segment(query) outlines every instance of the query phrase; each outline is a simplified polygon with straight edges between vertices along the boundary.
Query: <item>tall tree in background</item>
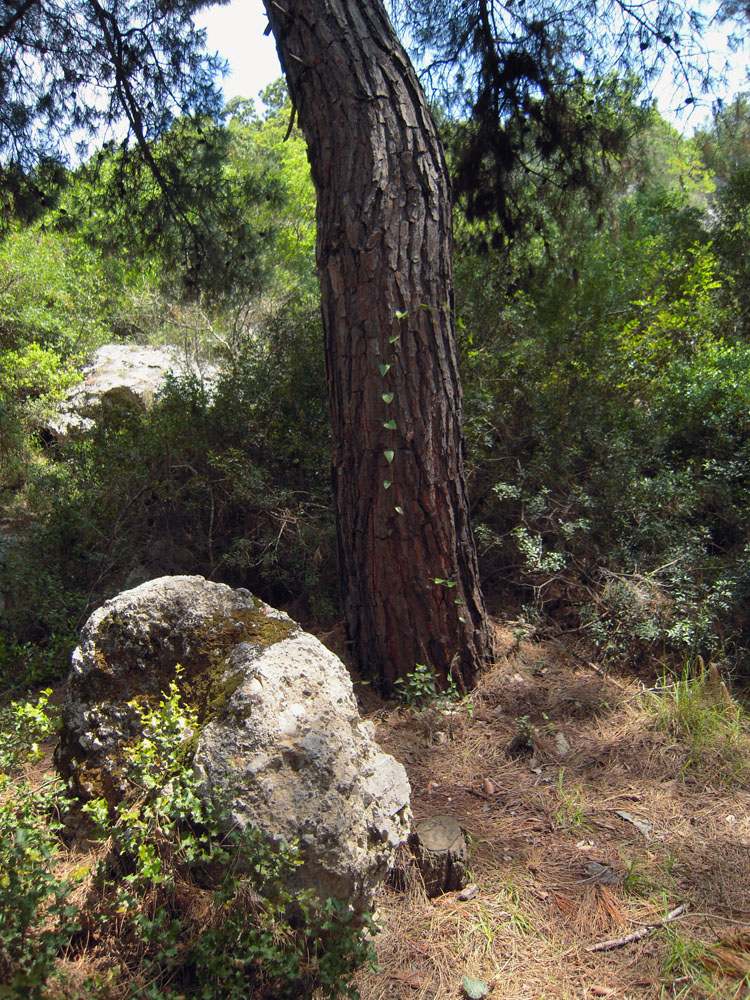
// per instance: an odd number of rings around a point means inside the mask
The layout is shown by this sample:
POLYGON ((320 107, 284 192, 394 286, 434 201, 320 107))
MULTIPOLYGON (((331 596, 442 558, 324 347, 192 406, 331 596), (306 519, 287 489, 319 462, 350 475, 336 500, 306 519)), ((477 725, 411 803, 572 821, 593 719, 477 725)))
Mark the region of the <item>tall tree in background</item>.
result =
POLYGON ((700 37, 710 14, 693 9, 681 0, 648 0, 633 4, 623 0, 424 0, 390 0, 397 23, 407 34, 430 96, 441 100, 455 122, 455 187, 470 220, 492 221, 501 240, 513 235, 528 221, 530 202, 516 200, 514 175, 523 174, 523 187, 555 187, 562 191, 585 190, 593 199, 606 183, 607 161, 625 152, 630 138, 626 120, 613 120, 601 114, 601 108, 616 101, 621 79, 629 79, 646 92, 666 70, 673 75, 682 105, 693 106, 711 82, 712 66, 700 37))
MULTIPOLYGON (((112 137, 126 145, 132 137, 148 160, 148 141, 163 135, 178 113, 219 111, 221 95, 214 81, 224 62, 205 53, 205 32, 195 32, 192 19, 198 11, 212 4, 202 0, 5 0, 0 8, 0 188, 8 211, 32 210, 34 201, 44 195, 40 165, 60 162, 62 146, 76 143, 82 153, 93 136, 100 145, 113 123, 119 126, 112 137)), ((150 164, 158 183, 169 187, 156 162, 150 164)))
POLYGON ((388 686, 423 662, 469 686, 488 655, 488 634, 472 536, 463 466, 462 407, 453 324, 451 200, 446 161, 422 89, 379 0, 296 0, 280 5, 270 0, 265 4, 294 103, 306 139, 318 201, 317 256, 321 282, 333 447, 332 468, 342 591, 348 632, 357 663, 388 686))

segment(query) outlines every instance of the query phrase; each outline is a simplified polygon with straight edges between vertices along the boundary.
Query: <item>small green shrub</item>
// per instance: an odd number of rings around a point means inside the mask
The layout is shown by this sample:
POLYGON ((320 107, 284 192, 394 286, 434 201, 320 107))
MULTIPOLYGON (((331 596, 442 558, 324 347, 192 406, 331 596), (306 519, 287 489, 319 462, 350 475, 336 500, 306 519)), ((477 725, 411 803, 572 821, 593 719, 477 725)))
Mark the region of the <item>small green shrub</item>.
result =
POLYGON ((39 743, 54 731, 54 719, 48 704, 49 692, 45 691, 35 702, 16 702, 0 710, 0 985, 0 995, 10 1000, 42 1000, 47 982, 55 975, 56 960, 78 929, 77 909, 68 902, 72 884, 55 876, 54 866, 59 844, 60 814, 67 806, 62 784, 54 780, 35 789, 23 775, 23 765, 37 761, 40 755, 39 743))
MULTIPOLYGON (((53 818, 62 801, 62 785, 54 784, 41 790, 32 788, 27 782, 15 780, 12 794, 0 801, 0 982, 5 984, 0 993, 9 1000, 35 1000, 44 996, 47 982, 54 972, 56 959, 78 929, 77 908, 67 903, 72 886, 68 881, 59 879, 53 870, 58 847, 57 832, 61 825, 53 818)), ((7 792, 0 781, 0 794, 7 792)))
POLYGON ((416 664, 414 670, 408 673, 405 678, 399 678, 394 683, 397 698, 408 707, 413 710, 423 709, 442 701, 446 703, 454 703, 460 700, 459 690, 454 678, 450 677, 446 685, 441 685, 441 679, 434 667, 423 664, 416 664))
POLYGON ((395 681, 395 687, 398 698, 411 709, 418 709, 435 700, 439 694, 439 678, 434 668, 429 665, 416 664, 415 669, 404 678, 400 678, 395 681))
POLYGON ((581 785, 568 789, 564 788, 564 768, 561 768, 558 774, 557 787, 557 792, 559 803, 555 817, 556 827, 561 830, 566 830, 587 828, 589 824, 587 811, 583 803, 583 790, 581 785))
POLYGON ((26 701, 15 702, 0 709, 0 779, 8 781, 10 776, 24 763, 37 759, 40 753, 39 742, 52 736, 55 730, 55 716, 49 704, 51 689, 46 689, 38 695, 36 702, 26 701))
POLYGON ((196 715, 184 707, 178 689, 180 673, 157 709, 140 712, 145 736, 131 751, 127 779, 132 791, 110 812, 103 800, 94 800, 83 807, 112 849, 99 871, 100 908, 119 917, 119 935, 130 942, 129 951, 138 956, 138 973, 165 997, 188 995, 213 1000, 240 1000, 246 996, 291 997, 310 996, 318 987, 326 997, 354 996, 351 975, 362 962, 374 960, 368 935, 374 928, 369 914, 355 921, 345 902, 330 899, 320 904, 311 891, 291 895, 284 886, 287 875, 302 863, 296 845, 272 845, 258 830, 234 828, 219 802, 211 805, 199 796, 198 780, 185 756, 185 747, 197 726, 196 715), (198 926, 187 918, 180 905, 179 896, 212 892, 210 910, 198 926))
MULTIPOLYGON (((25 766, 38 760, 41 741, 53 734, 56 722, 45 691, 36 701, 18 702, 0 710, 0 995, 8 1000, 45 1000, 51 995, 67 995, 64 956, 82 926, 93 932, 99 948, 106 940, 119 957, 119 986, 126 987, 128 996, 154 1000, 244 1000, 249 994, 256 998, 309 997, 318 989, 323 997, 356 996, 351 976, 362 963, 375 961, 370 937, 377 929, 368 913, 356 919, 344 900, 318 901, 310 890, 292 896, 285 887, 286 876, 302 863, 296 845, 272 844, 258 830, 234 828, 220 804, 202 800, 189 758, 190 738, 197 728, 196 715, 185 707, 178 692, 178 678, 155 709, 141 709, 144 737, 131 751, 126 779, 130 792, 112 809, 102 800, 92 800, 82 808, 105 849, 80 910, 68 901, 75 883, 90 877, 87 868, 61 879, 55 868, 63 817, 73 806, 56 780, 34 789, 23 776, 25 766), (200 899, 202 917, 191 917, 184 900, 200 899)), ((96 972, 84 995, 99 998, 96 972)))
MULTIPOLYGON (((715 964, 709 947, 701 941, 690 937, 676 924, 664 926, 662 933, 665 945, 660 1000, 686 1000, 698 996, 718 996, 714 971, 715 964)), ((744 987, 748 983, 739 983, 731 994, 728 986, 726 995, 738 999, 745 994, 744 987)))
POLYGON ((657 727, 677 738, 686 748, 683 771, 701 774, 725 784, 745 781, 750 771, 750 724, 743 709, 733 701, 715 667, 704 669, 701 662, 696 668, 688 664, 678 677, 663 672, 657 687, 644 697, 646 707, 653 716, 657 727))

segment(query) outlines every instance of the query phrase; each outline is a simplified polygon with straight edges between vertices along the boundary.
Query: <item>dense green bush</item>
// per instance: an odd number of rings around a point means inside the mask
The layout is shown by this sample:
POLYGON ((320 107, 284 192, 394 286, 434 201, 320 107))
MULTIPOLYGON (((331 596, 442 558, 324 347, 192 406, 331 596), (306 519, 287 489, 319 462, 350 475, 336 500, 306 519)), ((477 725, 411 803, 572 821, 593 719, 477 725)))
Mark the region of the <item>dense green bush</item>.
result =
POLYGON ((62 232, 44 222, 25 229, 16 227, 7 232, 0 245, 0 385, 0 496, 7 500, 7 494, 25 479, 26 468, 39 454, 34 434, 68 387, 77 379, 83 359, 101 344, 125 338, 158 343, 167 338, 180 342, 183 333, 175 321, 180 314, 160 294, 153 264, 104 256, 91 248, 75 232, 62 232))
POLYGON ((11 537, 0 550, 3 573, 0 589, 6 607, 0 613, 0 668, 6 683, 63 675, 76 629, 104 597, 155 576, 171 573, 196 573, 255 590, 269 600, 295 606, 298 613, 330 619, 337 607, 333 531, 327 470, 328 436, 321 340, 314 304, 286 310, 274 320, 265 339, 248 338, 239 354, 229 362, 211 397, 197 378, 171 378, 151 412, 112 411, 90 436, 58 446, 55 455, 26 469, 26 483, 9 520, 11 537))
POLYGON ((613 197, 607 216, 594 221, 570 199, 568 214, 546 230, 546 243, 529 241, 504 256, 489 250, 477 255, 470 240, 463 243, 458 266, 458 299, 462 319, 469 461, 475 504, 475 520, 485 576, 511 602, 534 616, 547 614, 596 642, 604 655, 712 654, 743 673, 748 671, 747 558, 750 536, 746 500, 750 480, 749 423, 750 351, 739 333, 731 295, 734 278, 716 247, 721 235, 701 209, 711 194, 711 185, 696 178, 690 190, 646 184, 613 197))

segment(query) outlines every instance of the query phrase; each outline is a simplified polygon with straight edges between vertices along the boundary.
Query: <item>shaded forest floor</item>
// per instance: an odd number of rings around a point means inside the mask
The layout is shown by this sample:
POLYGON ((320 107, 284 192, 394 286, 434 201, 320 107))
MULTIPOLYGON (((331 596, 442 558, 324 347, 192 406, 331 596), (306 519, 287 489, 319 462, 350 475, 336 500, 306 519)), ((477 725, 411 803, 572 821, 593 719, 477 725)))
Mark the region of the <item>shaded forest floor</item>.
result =
POLYGON ((498 628, 498 665, 485 676, 471 700, 450 711, 436 706, 417 712, 385 706, 373 710, 379 743, 405 765, 412 783, 414 821, 445 812, 458 818, 469 841, 471 881, 479 888, 476 897, 461 902, 455 892, 430 901, 417 881, 403 894, 384 888, 377 905, 384 928, 376 940, 381 969, 357 976, 362 1000, 431 1000, 461 996, 462 975, 486 982, 491 997, 513 1000, 583 1000, 587 998, 713 998, 745 1000, 750 996, 750 740, 739 711, 711 670, 689 681, 649 689, 629 678, 610 677, 555 645, 518 641, 516 632, 498 628), (591 946, 616 941, 598 952, 591 946), (651 930, 679 907, 673 918, 651 930))
MULTIPOLYGON (((356 685, 364 714, 375 721, 379 744, 404 764, 411 780, 414 823, 436 814, 455 815, 467 834, 474 896, 464 901, 454 892, 429 901, 415 873, 403 892, 383 887, 377 901, 379 969, 361 969, 355 980, 362 1000, 438 1000, 462 997, 462 976, 486 983, 489 1000, 750 1000, 750 725, 711 668, 679 681, 650 686, 629 676, 611 676, 559 644, 520 638, 518 629, 497 626, 497 661, 469 698, 454 703, 434 702, 421 710, 380 702, 368 686, 356 685)), ((69 995, 91 996, 85 977, 99 970, 104 997, 113 955, 103 948, 65 962, 69 995)), ((60 862, 61 875, 94 867, 99 848, 84 842, 70 846, 60 862)), ((25 773, 34 785, 44 785, 54 774, 50 742, 43 758, 25 773)), ((320 636, 336 650, 335 635, 320 636)))

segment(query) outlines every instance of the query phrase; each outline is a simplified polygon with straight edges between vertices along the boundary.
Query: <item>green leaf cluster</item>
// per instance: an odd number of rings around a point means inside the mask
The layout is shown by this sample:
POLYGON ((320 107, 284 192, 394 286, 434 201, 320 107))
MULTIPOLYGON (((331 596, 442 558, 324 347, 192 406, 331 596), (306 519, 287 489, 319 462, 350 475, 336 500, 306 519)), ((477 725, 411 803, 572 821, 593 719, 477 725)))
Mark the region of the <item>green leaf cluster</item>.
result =
POLYGON ((41 755, 40 744, 54 732, 54 714, 48 703, 51 691, 45 691, 36 700, 11 703, 0 709, 0 985, 0 994, 10 1000, 39 1000, 46 995, 47 982, 54 977, 57 956, 65 949, 80 926, 76 907, 71 905, 68 898, 73 887, 68 879, 58 877, 53 870, 59 847, 60 813, 68 806, 62 784, 52 779, 36 789, 26 776, 24 768, 37 762, 41 755))
MULTIPOLYGON (((701 154, 701 139, 682 140, 657 117, 630 150, 603 210, 594 216, 579 197, 541 199, 537 209, 546 218, 537 235, 500 250, 479 247, 477 227, 459 219, 457 266, 470 467, 476 504, 476 528, 485 577, 512 591, 530 617, 548 612, 572 614, 605 655, 642 655, 646 648, 665 656, 708 651, 743 672, 750 640, 745 604, 748 591, 747 558, 750 533, 745 498, 750 482, 748 311, 742 285, 746 258, 726 236, 738 218, 725 216, 726 181, 716 181, 701 154)), ((738 161, 726 174, 736 178, 743 168, 738 161)))
MULTIPOLYGON (((55 870, 63 816, 76 808, 56 781, 34 790, 18 772, 38 755, 37 739, 49 737, 54 723, 46 693, 35 702, 19 702, 2 710, 0 745, 0 966, 3 997, 43 1000, 56 979, 65 993, 65 966, 58 961, 84 923, 99 939, 114 933, 121 959, 122 986, 130 975, 129 995, 178 1000, 189 996, 209 1000, 239 1000, 245 996, 274 997, 309 995, 318 988, 324 997, 356 996, 351 977, 358 966, 373 959, 371 935, 376 929, 368 913, 356 920, 344 901, 330 899, 320 903, 309 890, 292 895, 285 887, 287 876, 302 863, 296 845, 273 844, 254 828, 238 829, 226 814, 220 793, 208 801, 193 770, 189 750, 198 721, 179 696, 181 668, 157 707, 140 709, 144 736, 131 750, 124 780, 125 796, 113 807, 96 798, 82 807, 106 849, 94 873, 85 868, 65 880, 55 870), (82 911, 68 901, 76 881, 89 880, 82 911), (203 920, 196 922, 185 910, 185 900, 194 897, 204 904, 203 920)), ((99 996, 94 981, 83 995, 99 996)))

